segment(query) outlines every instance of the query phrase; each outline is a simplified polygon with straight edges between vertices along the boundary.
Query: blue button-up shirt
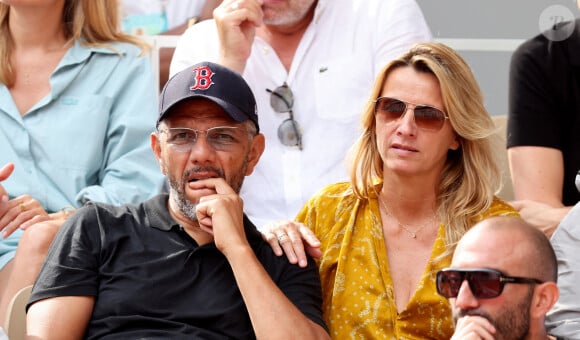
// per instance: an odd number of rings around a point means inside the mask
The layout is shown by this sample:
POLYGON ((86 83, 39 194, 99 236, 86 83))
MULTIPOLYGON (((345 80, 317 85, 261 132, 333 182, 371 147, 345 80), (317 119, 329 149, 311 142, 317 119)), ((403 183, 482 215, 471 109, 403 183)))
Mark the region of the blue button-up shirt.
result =
POLYGON ((78 206, 89 200, 116 204, 140 202, 158 193, 163 185, 163 179, 149 144, 149 134, 154 130, 157 113, 157 97, 150 63, 147 57, 139 57, 140 49, 134 45, 117 43, 110 46, 114 49, 84 47, 77 41, 66 54, 50 77, 51 92, 21 117, 8 88, 0 83, 0 167, 9 162, 15 163, 15 170, 7 180, 1 183, 11 198, 27 194, 38 200, 49 212, 58 211, 67 205, 78 206))
POLYGON ((16 166, 14 173, 2 184, 12 198, 26 193, 35 198, 49 211, 57 211, 68 205, 78 206, 88 200, 117 204, 142 201, 157 194, 163 180, 149 145, 149 135, 154 129, 157 113, 157 97, 149 61, 146 57, 136 57, 140 52, 139 48, 126 44, 114 44, 116 51, 105 48, 85 48, 77 42, 67 53, 51 76, 50 82, 52 91, 25 114, 21 116, 6 86, 0 83, 0 166, 13 161, 16 166))

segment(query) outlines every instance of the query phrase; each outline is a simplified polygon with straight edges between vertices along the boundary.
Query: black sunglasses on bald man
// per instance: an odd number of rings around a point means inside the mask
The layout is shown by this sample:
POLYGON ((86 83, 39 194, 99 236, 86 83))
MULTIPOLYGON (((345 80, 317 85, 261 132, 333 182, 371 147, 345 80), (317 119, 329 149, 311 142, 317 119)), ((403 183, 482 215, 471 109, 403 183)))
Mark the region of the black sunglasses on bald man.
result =
POLYGON ((438 293, 444 297, 449 298, 456 298, 464 281, 467 281, 472 294, 477 298, 484 299, 494 298, 500 295, 504 288, 505 284, 509 283, 524 284, 540 284, 544 282, 533 278, 513 277, 505 275, 501 272, 496 270, 484 268, 462 269, 449 268, 437 271, 436 284, 438 293))

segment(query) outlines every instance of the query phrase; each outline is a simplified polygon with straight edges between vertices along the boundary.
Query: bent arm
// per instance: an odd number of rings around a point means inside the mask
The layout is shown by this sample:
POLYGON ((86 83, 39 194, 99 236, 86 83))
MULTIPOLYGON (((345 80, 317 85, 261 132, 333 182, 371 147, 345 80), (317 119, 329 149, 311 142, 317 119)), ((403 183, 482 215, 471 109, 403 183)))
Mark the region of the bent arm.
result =
POLYGON ((27 315, 27 339, 32 339, 36 340, 40 339, 45 340, 56 339, 54 340, 82 339, 85 333, 89 320, 91 316, 94 303, 94 297, 90 296, 64 296, 40 300, 32 304, 28 310, 27 315))
POLYGON ((251 321, 258 339, 329 339, 327 332, 322 327, 306 317, 284 294, 272 280, 254 254, 250 247, 241 247, 234 252, 230 252, 227 256, 249 313, 251 321))
POLYGON ((564 173, 562 153, 556 149, 544 147, 519 146, 508 149, 508 156, 512 180, 516 201, 510 202, 519 212, 523 219, 542 230, 549 238, 560 222, 571 208, 562 205, 562 190, 564 173))
POLYGON ((259 339, 328 339, 329 337, 324 328, 307 317, 303 311, 308 309, 307 304, 317 304, 318 312, 321 301, 317 299, 316 294, 320 295, 320 289, 318 275, 310 275, 316 273, 316 268, 311 267, 309 271, 292 266, 285 268, 284 275, 277 279, 280 283, 280 288, 272 279, 254 252, 247 239, 244 225, 242 209, 243 203, 241 199, 222 178, 199 181, 192 185, 202 185, 206 188, 214 188, 216 194, 202 197, 196 208, 196 213, 201 229, 213 235, 215 245, 227 259, 231 267, 239 289, 248 311, 254 332, 259 339), (286 293, 297 292, 292 301, 285 294, 282 290, 282 286, 286 293), (302 306, 302 310, 295 305, 293 301, 302 306))
POLYGON ((514 193, 517 200, 532 200, 545 203, 555 207, 562 206, 562 191, 564 171, 563 157, 561 151, 557 149, 545 147, 527 146, 517 146, 508 149, 508 156, 511 176, 513 184, 514 193))

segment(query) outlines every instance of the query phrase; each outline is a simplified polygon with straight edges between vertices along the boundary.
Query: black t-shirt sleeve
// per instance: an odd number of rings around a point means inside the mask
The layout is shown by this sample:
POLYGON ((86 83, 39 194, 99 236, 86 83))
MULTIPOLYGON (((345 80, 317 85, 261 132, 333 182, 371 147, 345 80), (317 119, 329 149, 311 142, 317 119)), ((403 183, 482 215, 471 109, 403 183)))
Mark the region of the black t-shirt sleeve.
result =
POLYGON ((561 150, 565 149, 567 130, 569 123, 566 117, 570 108, 566 107, 567 101, 561 92, 567 88, 569 70, 565 70, 569 63, 565 50, 565 42, 560 43, 548 41, 542 34, 523 43, 513 54, 511 60, 509 78, 509 105, 507 131, 507 147, 520 146, 541 146, 561 150))
POLYGON ((509 77, 509 105, 507 131, 507 147, 522 146, 541 146, 562 149, 562 131, 564 123, 563 112, 559 107, 561 100, 558 92, 559 84, 558 63, 562 62, 554 58, 555 50, 561 47, 557 45, 550 45, 552 50, 548 47, 549 42, 541 35, 523 43, 513 54, 511 59, 509 77))
POLYGON ((34 285, 28 307, 35 302, 47 298, 62 296, 96 296, 98 292, 98 261, 100 246, 100 234, 95 205, 90 204, 80 209, 74 214, 62 225, 50 247, 45 261, 34 285))

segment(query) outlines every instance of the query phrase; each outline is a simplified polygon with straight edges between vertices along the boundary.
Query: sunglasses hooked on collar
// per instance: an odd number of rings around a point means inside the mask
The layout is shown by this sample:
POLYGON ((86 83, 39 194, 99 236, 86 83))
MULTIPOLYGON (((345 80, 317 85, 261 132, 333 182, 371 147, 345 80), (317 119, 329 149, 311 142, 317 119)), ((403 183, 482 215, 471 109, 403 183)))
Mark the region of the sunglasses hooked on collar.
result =
POLYGON ((285 83, 273 90, 267 89, 265 90, 271 94, 270 99, 270 104, 274 111, 278 113, 289 113, 289 118, 283 121, 278 128, 278 138, 283 145, 288 146, 296 146, 302 151, 302 136, 300 128, 297 122, 294 118, 293 111, 292 112, 294 100, 293 94, 289 86, 285 83))
POLYGON ((500 296, 504 288, 505 284, 509 283, 524 284, 541 284, 545 282, 534 278, 513 277, 505 275, 501 271, 485 268, 473 268, 467 269, 447 268, 437 272, 436 281, 437 290, 440 295, 446 298, 456 298, 464 281, 467 281, 472 294, 477 298, 482 299, 488 299, 500 296))

